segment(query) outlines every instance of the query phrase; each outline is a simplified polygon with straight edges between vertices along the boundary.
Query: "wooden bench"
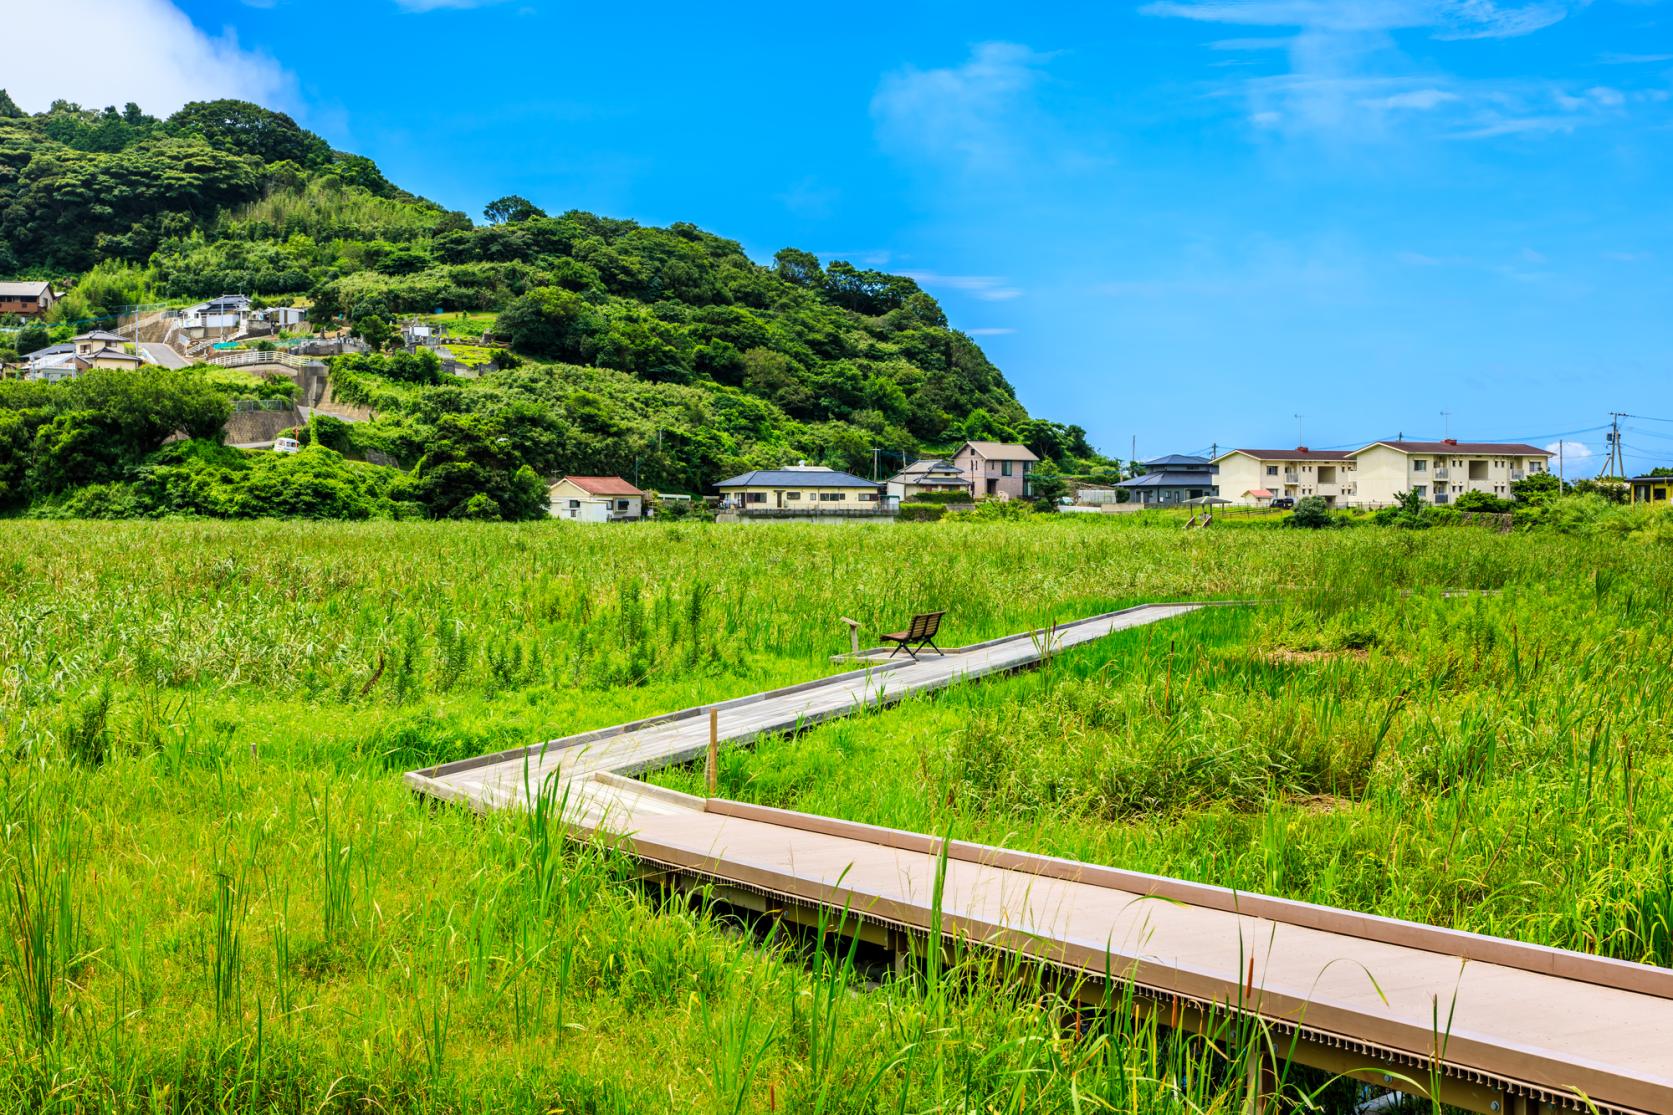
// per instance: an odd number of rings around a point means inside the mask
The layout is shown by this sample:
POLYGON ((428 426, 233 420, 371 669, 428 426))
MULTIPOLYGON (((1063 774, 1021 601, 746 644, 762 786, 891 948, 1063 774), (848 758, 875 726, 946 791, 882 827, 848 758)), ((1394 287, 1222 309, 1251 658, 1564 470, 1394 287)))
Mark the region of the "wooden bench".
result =
POLYGON ((883 642, 896 644, 890 658, 904 650, 916 661, 918 657, 916 651, 927 645, 939 655, 945 655, 933 641, 945 611, 916 614, 905 631, 880 635, 883 642))

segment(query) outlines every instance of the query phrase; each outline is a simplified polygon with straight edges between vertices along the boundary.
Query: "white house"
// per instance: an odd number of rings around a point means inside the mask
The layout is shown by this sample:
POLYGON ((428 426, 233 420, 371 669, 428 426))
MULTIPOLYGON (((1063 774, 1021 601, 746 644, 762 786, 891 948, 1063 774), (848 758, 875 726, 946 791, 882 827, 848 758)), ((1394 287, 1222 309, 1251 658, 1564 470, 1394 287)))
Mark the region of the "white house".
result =
POLYGON ((603 522, 636 520, 642 517, 645 494, 622 478, 611 476, 566 476, 549 487, 549 513, 551 517, 583 522, 603 522))
POLYGON ((774 470, 757 470, 721 481, 716 486, 723 495, 721 510, 745 517, 819 517, 830 518, 883 515, 888 513, 881 485, 848 473, 805 463, 774 470))
POLYGON ((1212 463, 1218 467, 1218 495, 1236 504, 1263 505, 1274 498, 1296 499, 1319 496, 1332 506, 1361 500, 1356 466, 1351 453, 1344 451, 1323 451, 1299 447, 1294 449, 1233 449, 1215 458, 1212 463))

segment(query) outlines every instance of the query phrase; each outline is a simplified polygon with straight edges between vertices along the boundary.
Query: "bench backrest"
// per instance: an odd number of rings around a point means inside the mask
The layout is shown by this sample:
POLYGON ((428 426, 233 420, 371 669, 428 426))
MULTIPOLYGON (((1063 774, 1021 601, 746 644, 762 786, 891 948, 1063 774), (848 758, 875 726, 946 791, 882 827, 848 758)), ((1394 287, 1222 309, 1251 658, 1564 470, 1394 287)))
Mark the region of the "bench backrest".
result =
POLYGON ((937 632, 941 618, 945 612, 938 611, 933 613, 926 613, 915 615, 912 620, 908 630, 908 639, 925 639, 932 638, 937 632))

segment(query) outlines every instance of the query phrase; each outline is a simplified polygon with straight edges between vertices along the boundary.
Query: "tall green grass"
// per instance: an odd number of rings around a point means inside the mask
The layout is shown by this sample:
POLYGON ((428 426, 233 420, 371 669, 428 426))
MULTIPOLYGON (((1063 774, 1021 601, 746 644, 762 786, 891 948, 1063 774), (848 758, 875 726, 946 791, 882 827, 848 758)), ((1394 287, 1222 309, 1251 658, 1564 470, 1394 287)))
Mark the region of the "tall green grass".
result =
MULTIPOLYGON (((1048 669, 965 687, 722 757, 725 794, 1027 847, 1669 963, 1673 893, 1667 848, 1669 557, 1634 542, 1451 532, 1185 532, 1070 521, 996 525, 575 528, 567 525, 7 524, 0 554, 0 1108, 54 1111, 1228 1111, 1242 1107, 1255 1054, 1282 1063, 1282 1043, 1229 1017, 1204 1035, 1177 1035, 1133 1001, 1096 1011, 1041 972, 956 949, 896 978, 875 972, 852 947, 747 931, 722 911, 657 900, 610 851, 566 842, 560 801, 486 818, 413 800, 398 771, 818 676, 847 641, 840 615, 888 630, 913 611, 947 606, 951 642, 974 641, 1147 599, 1266 597, 1262 610, 1215 610, 1057 655, 1048 669), (1437 588, 1496 589, 1500 595, 1440 598, 1437 588)), ((1357 1089, 1297 1071, 1282 1080, 1291 1101, 1350 1111, 1357 1089)))

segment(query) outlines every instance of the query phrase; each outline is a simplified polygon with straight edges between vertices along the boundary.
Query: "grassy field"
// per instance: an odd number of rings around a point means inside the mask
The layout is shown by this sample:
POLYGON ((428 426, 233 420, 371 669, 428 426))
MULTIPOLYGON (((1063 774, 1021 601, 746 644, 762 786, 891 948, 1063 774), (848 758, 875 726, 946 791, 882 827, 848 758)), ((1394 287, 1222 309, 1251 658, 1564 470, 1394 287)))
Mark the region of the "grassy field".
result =
MULTIPOLYGON (((959 644, 1147 599, 1259 597, 1262 608, 1213 611, 1076 650, 1029 674, 966 688, 724 757, 723 791, 731 796, 998 842, 1673 965, 1668 681, 1673 555, 1656 543, 1468 531, 1180 531, 1065 518, 1064 522, 851 526, 103 524, 7 523, 0 539, 0 1048, 0 1107, 72 1111, 1231 1111, 1240 1105, 1240 1036, 1172 1041, 1115 1012, 1075 1026, 1056 996, 972 960, 960 971, 868 988, 845 958, 750 936, 726 920, 652 902, 612 857, 565 846, 550 815, 476 817, 414 802, 399 771, 828 673, 848 614, 879 630, 924 607, 949 607, 948 639, 959 644)), ((1326 1086, 1321 1109, 1348 1110, 1345 1090, 1326 1086)), ((690 788, 692 772, 666 771, 657 780, 690 788)))

